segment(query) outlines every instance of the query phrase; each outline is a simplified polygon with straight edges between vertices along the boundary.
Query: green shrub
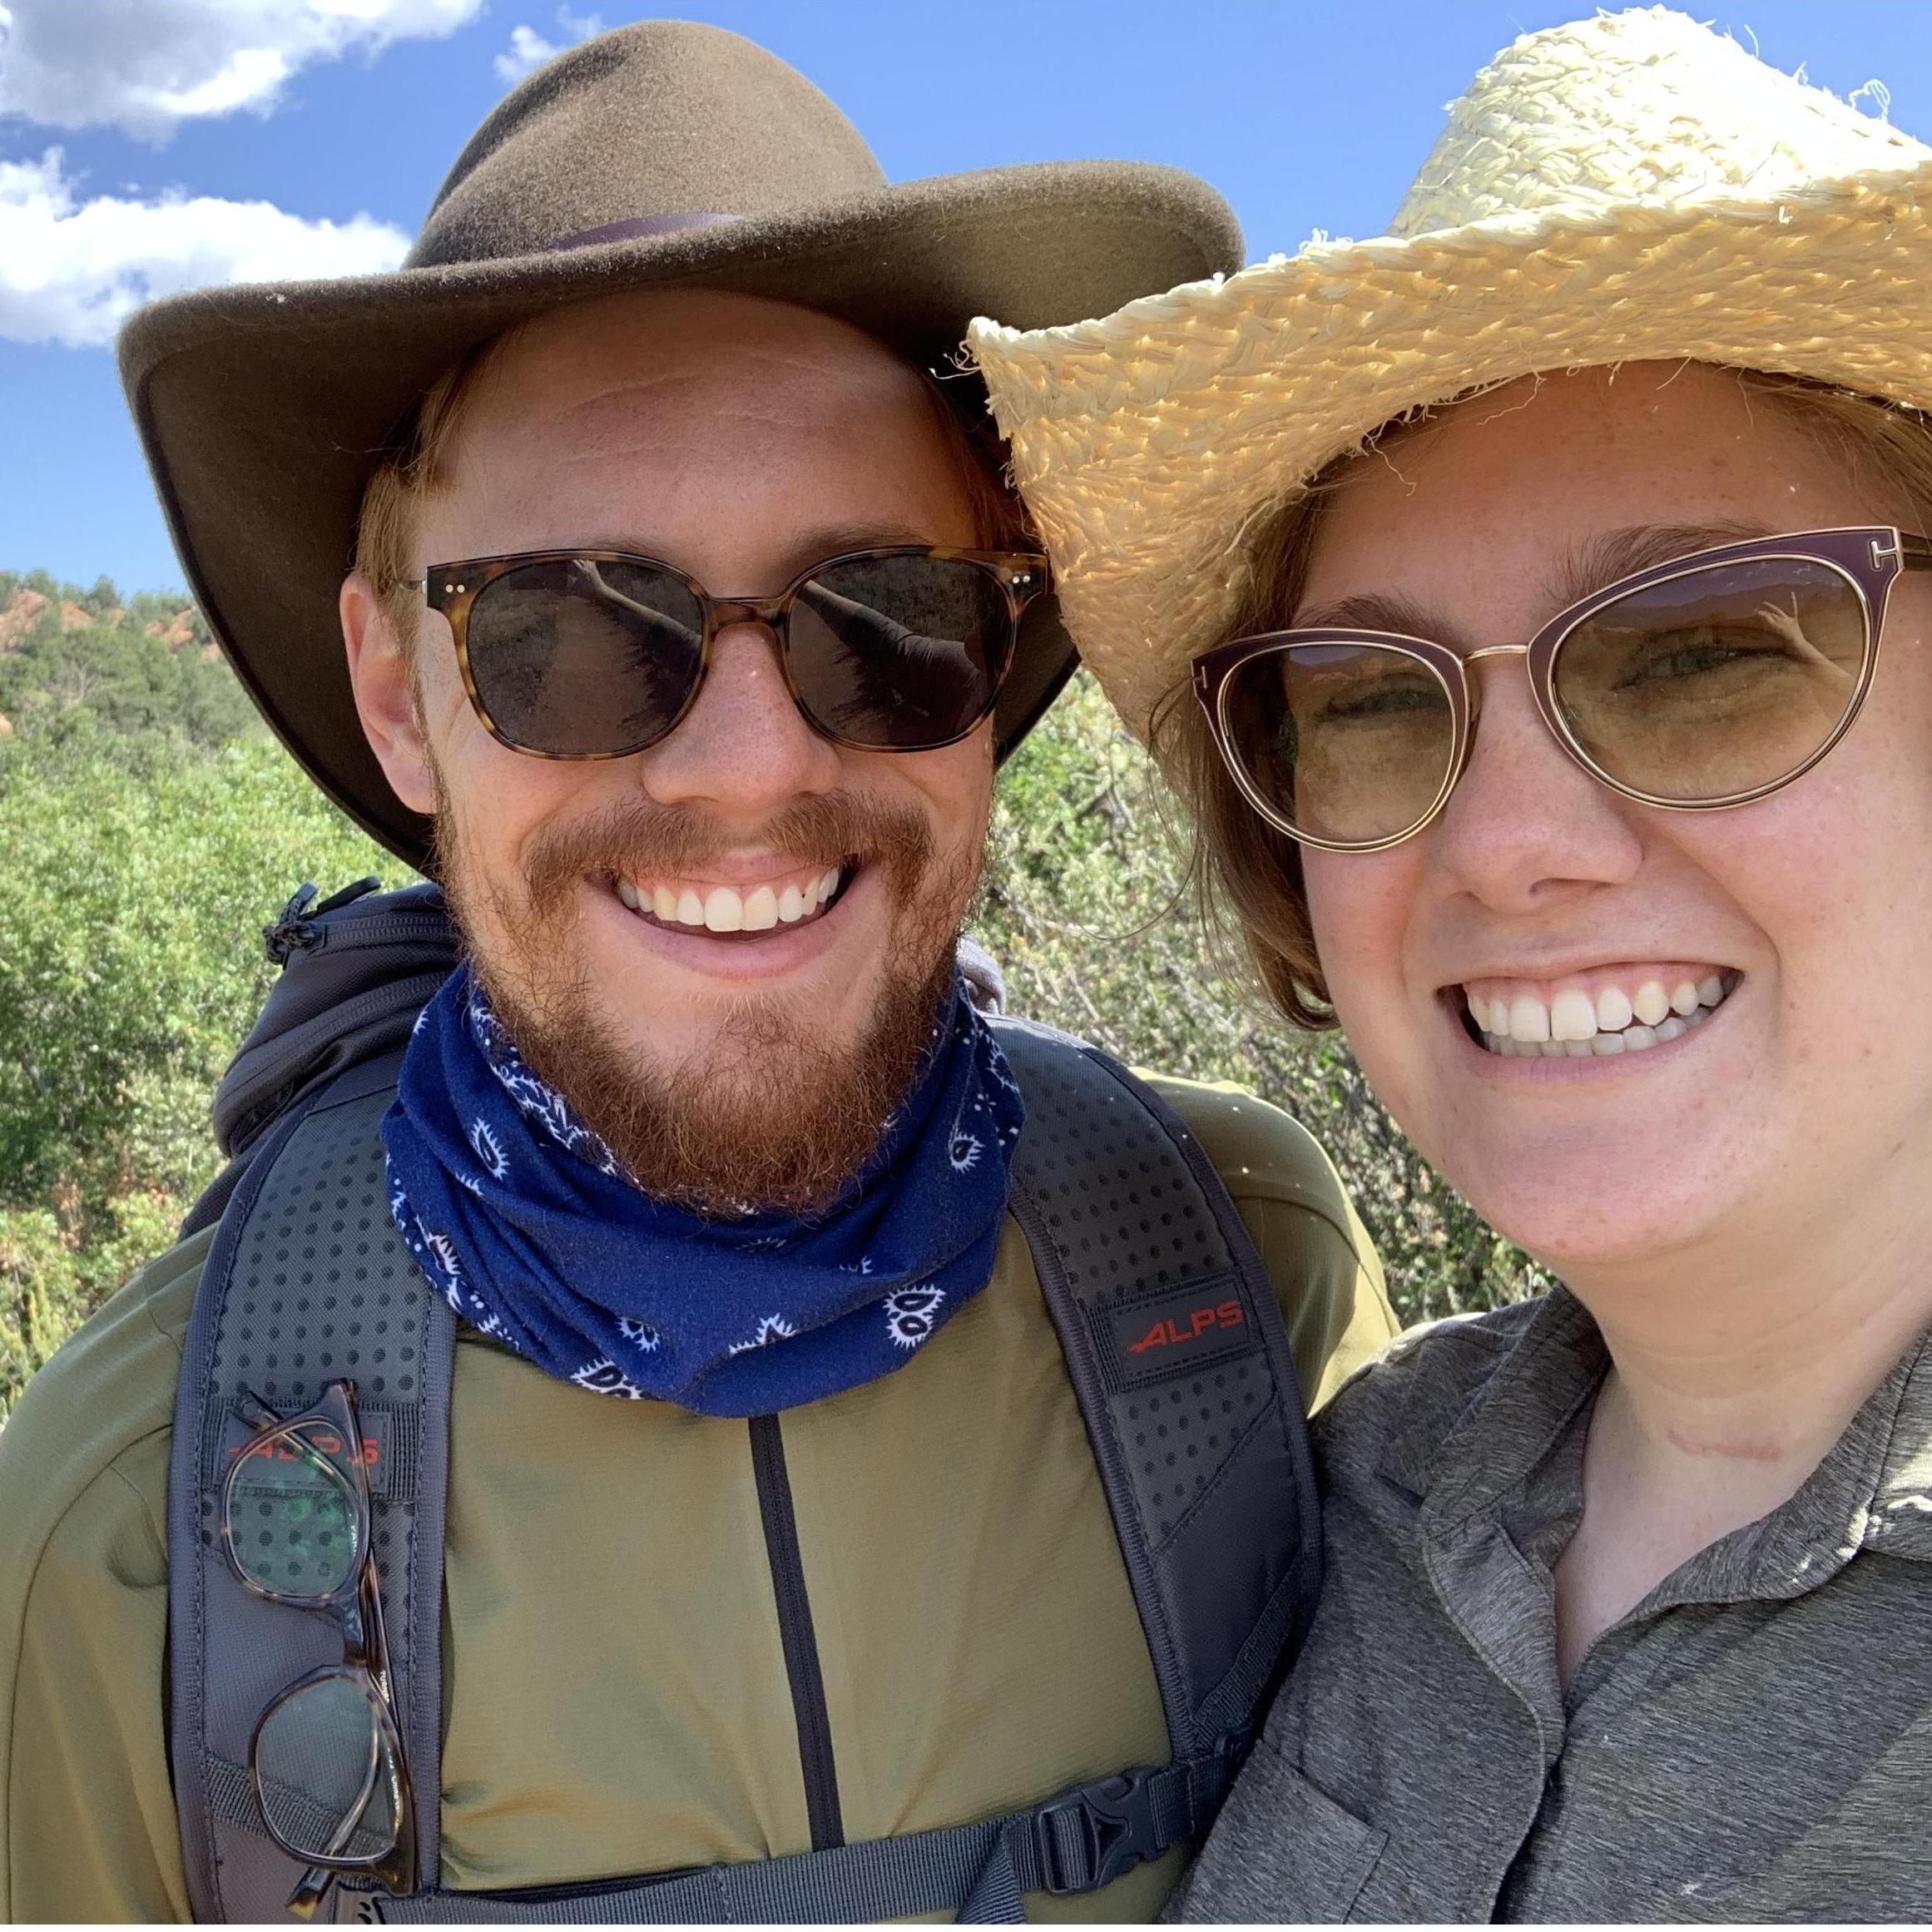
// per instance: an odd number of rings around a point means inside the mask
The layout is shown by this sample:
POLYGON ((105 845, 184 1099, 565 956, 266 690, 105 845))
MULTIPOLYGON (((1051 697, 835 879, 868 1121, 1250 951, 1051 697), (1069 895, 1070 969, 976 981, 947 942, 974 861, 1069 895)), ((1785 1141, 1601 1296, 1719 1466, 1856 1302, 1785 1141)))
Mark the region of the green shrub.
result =
MULTIPOLYGON (((217 1163, 206 1111, 213 1084, 259 1008, 272 974, 258 934, 304 879, 332 888, 371 871, 401 884, 404 869, 348 824, 260 728, 230 731, 240 693, 211 682, 186 723, 157 724, 140 693, 160 687, 183 657, 141 629, 179 607, 136 601, 100 647, 95 628, 40 632, 39 681, 2 657, 20 714, 0 745, 0 1420, 32 1370, 136 1266, 159 1250, 217 1163)), ((1014 1008, 1087 1036, 1133 1063, 1246 1085, 1304 1119, 1335 1157, 1382 1253, 1397 1309, 1409 1320, 1511 1299, 1538 1286, 1535 1272, 1421 1162, 1381 1110, 1340 1041, 1295 1035, 1226 983, 1176 892, 1177 865, 1159 782, 1089 681, 1079 678, 1003 774, 989 870, 974 924, 1006 968, 1014 1008)), ((0 577, 0 606, 22 581, 0 577)), ((85 595, 111 609, 111 585, 85 595)))
POLYGON ((266 735, 253 732, 212 751, 158 731, 123 735, 83 723, 45 736, 23 730, 0 743, 0 835, 10 861, 0 872, 0 1415, 9 1407, 26 1374, 144 1255, 156 1251, 218 1162, 207 1120, 211 1089, 258 1008, 273 973, 259 936, 297 883, 404 869, 345 821, 266 735))

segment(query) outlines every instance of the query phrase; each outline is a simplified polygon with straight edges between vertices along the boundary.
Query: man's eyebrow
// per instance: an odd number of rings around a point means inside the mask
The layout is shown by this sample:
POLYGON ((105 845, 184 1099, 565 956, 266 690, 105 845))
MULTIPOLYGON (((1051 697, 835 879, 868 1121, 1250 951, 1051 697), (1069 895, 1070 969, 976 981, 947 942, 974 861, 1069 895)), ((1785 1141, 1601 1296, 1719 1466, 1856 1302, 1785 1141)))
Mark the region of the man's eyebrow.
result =
MULTIPOLYGON (((821 562, 847 552, 872 548, 929 545, 933 540, 930 533, 907 525, 867 523, 825 526, 805 532, 786 544, 779 562, 779 576, 786 579, 821 562)), ((658 558, 681 570, 686 567, 661 546, 632 537, 604 537, 580 545, 582 552, 622 552, 658 558)), ((706 584, 714 596, 730 597, 744 591, 745 586, 706 584)))
POLYGON ((803 533, 786 547, 787 571, 803 571, 813 564, 846 552, 872 548, 928 545, 934 542, 930 533, 906 525, 880 523, 855 523, 820 527, 803 533))
MULTIPOLYGON (((1755 527, 1730 523, 1634 526, 1603 533, 1576 545, 1559 560, 1550 582, 1548 610, 1549 617, 1627 577, 1702 551, 1770 534, 1755 527)), ((1428 640, 1464 653, 1489 644, 1526 639, 1474 638, 1435 617, 1411 598, 1373 592, 1355 594, 1295 612, 1291 627, 1376 631, 1428 640)))

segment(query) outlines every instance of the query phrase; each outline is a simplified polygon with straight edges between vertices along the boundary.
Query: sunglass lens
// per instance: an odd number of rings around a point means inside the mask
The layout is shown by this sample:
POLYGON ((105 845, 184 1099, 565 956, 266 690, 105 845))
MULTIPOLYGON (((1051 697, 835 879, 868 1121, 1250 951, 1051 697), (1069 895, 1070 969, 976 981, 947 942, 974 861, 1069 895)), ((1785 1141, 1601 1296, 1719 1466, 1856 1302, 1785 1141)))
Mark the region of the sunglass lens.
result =
POLYGON ((1396 647, 1340 640, 1263 651, 1241 662, 1221 689, 1223 740, 1243 787, 1267 815, 1310 838, 1336 845, 1372 845, 1398 836, 1420 823, 1435 805, 1450 776, 1455 747, 1454 716, 1448 686, 1426 660, 1396 647))
POLYGON ((1853 711, 1865 674, 1869 628, 1865 603, 1850 579, 1820 559, 1771 557, 1703 566, 1626 596, 1594 612, 1565 635, 1556 654, 1552 678, 1559 712, 1581 751, 1609 778, 1647 796, 1672 803, 1710 804, 1759 791, 1794 774, 1829 744, 1853 711))
POLYGON ((277 1597, 322 1602, 334 1594, 353 1575, 359 1562, 357 1490, 344 1458, 349 1452, 332 1424, 312 1419, 255 1438, 246 1445, 226 1487, 228 1536, 236 1563, 249 1580, 277 1597))
POLYGON ((345 1672, 313 1680, 291 1692, 269 1712, 256 1736, 254 1766, 265 1817, 280 1843, 300 1858, 371 1865, 383 1859, 396 1843, 399 1814, 399 1785, 392 1746, 369 1686, 357 1675, 345 1672))
POLYGON ((486 585, 473 600, 467 627, 470 676, 483 708, 499 735, 524 750, 561 756, 609 755, 643 749, 676 724, 696 686, 703 661, 703 612, 687 584, 668 571, 645 564, 574 559, 522 565, 486 585))
POLYGON ((810 716, 830 736, 850 744, 883 750, 910 751, 943 746, 966 734, 990 711, 1012 657, 1013 627, 1005 591, 988 569, 961 559, 917 555, 890 555, 835 563, 802 585, 788 616, 788 664, 795 688, 810 716))

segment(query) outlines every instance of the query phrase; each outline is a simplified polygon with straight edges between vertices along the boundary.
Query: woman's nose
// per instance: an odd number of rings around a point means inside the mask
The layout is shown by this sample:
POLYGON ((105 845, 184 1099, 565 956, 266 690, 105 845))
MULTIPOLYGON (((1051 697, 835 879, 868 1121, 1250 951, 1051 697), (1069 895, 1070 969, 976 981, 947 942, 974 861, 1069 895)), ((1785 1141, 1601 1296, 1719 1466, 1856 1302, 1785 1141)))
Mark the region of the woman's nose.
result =
POLYGON ((780 665, 777 638, 762 622, 745 622, 728 625, 715 636, 705 680, 690 711, 668 737, 643 755, 642 781, 651 796, 661 804, 703 804, 723 816, 755 825, 798 797, 830 790, 838 782, 840 752, 808 725, 795 705, 780 665))
POLYGON ((1475 712, 1467 765, 1431 835, 1436 860, 1478 899, 1499 911, 1540 910, 1569 889, 1626 883, 1642 863, 1642 841, 1632 806, 1580 766, 1558 741, 1537 706, 1520 654, 1487 656, 1469 672, 1475 712))

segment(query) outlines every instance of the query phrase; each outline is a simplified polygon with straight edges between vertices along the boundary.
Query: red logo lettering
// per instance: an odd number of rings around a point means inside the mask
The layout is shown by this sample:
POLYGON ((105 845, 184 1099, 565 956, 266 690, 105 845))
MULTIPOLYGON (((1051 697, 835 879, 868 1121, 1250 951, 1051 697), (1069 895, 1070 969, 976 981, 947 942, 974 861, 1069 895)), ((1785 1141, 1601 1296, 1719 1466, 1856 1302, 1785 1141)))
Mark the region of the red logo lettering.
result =
MULTIPOLYGON (((265 1439, 259 1437, 244 1444, 229 1445, 226 1453, 230 1459, 266 1457, 275 1460, 298 1461, 310 1459, 285 1435, 276 1435, 265 1439)), ((319 1429, 306 1438, 315 1450, 332 1459, 341 1456, 344 1446, 339 1437, 332 1429, 319 1429)), ((370 1469, 379 1465, 379 1444, 374 1437, 364 1437, 358 1453, 350 1454, 349 1460, 370 1469)))
POLYGON ((1196 1309, 1179 1320, 1169 1317, 1157 1321, 1140 1340, 1129 1345, 1130 1351, 1137 1354, 1186 1344, 1197 1340, 1201 1335, 1216 1328, 1234 1328, 1245 1325, 1245 1315, 1239 1300, 1232 1300, 1220 1304, 1196 1309))

